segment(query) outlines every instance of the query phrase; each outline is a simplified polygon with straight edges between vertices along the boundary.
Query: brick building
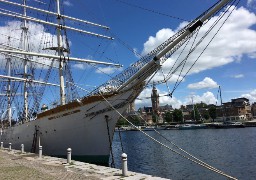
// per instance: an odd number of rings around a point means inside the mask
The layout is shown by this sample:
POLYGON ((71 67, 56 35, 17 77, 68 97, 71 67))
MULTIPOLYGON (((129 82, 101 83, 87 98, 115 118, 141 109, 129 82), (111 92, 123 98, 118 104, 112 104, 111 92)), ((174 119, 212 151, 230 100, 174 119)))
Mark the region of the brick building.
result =
POLYGON ((254 102, 251 107, 251 110, 253 118, 256 118, 256 102, 254 102))
POLYGON ((160 106, 159 99, 159 95, 155 86, 154 84, 153 86, 151 96, 151 101, 152 105, 151 107, 147 107, 139 108, 139 110, 138 111, 143 118, 148 124, 152 124, 153 122, 153 118, 156 118, 156 122, 159 123, 163 123, 164 119, 163 118, 165 113, 169 111, 172 111, 173 109, 171 105, 160 106))
POLYGON ((223 118, 227 121, 243 121, 252 119, 251 107, 250 104, 249 99, 245 98, 235 98, 237 99, 232 99, 231 102, 227 102, 222 104, 224 105, 216 107, 217 113, 217 117, 225 117, 223 118))

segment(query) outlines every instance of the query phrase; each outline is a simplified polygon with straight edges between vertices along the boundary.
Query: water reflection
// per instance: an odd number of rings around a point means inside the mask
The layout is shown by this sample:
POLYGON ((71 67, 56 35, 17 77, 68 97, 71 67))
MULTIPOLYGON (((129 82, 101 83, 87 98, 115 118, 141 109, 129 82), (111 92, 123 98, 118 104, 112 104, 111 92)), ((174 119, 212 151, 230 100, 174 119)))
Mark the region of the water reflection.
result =
MULTIPOLYGON (((256 128, 242 128, 240 129, 216 129, 180 130, 164 130, 160 131, 163 135, 174 142, 178 145, 197 157, 211 165, 239 179, 255 179, 256 171, 256 155, 255 151, 256 147, 256 128)), ((121 134, 124 151, 128 156, 128 166, 129 170, 172 179, 227 179, 222 176, 210 171, 183 158, 154 142, 140 132, 136 131, 121 132, 121 134)), ((117 131, 114 137, 113 146, 116 167, 121 168, 120 155, 122 154, 120 141, 117 131)), ((151 136, 173 148, 175 148, 153 131, 147 131, 151 136)))

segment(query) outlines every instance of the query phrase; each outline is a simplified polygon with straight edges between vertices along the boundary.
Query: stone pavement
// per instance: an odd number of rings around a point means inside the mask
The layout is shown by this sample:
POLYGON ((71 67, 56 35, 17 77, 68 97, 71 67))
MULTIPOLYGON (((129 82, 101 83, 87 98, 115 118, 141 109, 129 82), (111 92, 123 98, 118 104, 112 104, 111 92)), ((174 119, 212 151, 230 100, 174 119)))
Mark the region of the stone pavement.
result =
POLYGON ((76 179, 97 180, 101 179, 104 180, 114 180, 118 179, 127 180, 164 180, 164 178, 156 177, 139 173, 131 172, 129 170, 127 178, 122 176, 122 170, 103 166, 100 166, 72 160, 72 164, 66 164, 67 160, 59 158, 47 156, 43 156, 43 158, 39 159, 37 154, 30 153, 26 153, 22 154, 17 150, 13 150, 9 151, 6 149, 2 149, 4 150, 0 150, 0 179, 11 180, 33 180, 37 179, 48 180, 53 180, 57 179, 66 180, 78 180, 76 179))

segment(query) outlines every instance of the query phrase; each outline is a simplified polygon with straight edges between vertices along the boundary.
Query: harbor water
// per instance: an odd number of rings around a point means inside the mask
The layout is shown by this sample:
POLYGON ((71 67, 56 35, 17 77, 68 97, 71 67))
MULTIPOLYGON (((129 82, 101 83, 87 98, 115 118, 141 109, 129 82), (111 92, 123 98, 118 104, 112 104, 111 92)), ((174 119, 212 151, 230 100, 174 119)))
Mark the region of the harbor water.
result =
MULTIPOLYGON (((238 179, 251 180, 255 179, 256 175, 256 130, 255 126, 250 128, 222 129, 208 129, 186 130, 160 130, 159 132, 167 138, 175 143, 180 147, 212 166, 238 179)), ((152 175, 176 180, 183 179, 189 180, 200 179, 228 179, 190 161, 178 155, 164 147, 154 142, 139 131, 124 131, 120 132, 122 143, 120 141, 119 133, 115 132, 113 143, 113 147, 114 163, 117 168, 121 168, 121 160, 120 156, 122 152, 122 146, 124 151, 128 156, 128 169, 132 171, 139 172, 152 175)), ((173 149, 177 150, 174 146, 161 137, 154 131, 147 131, 146 133, 167 145, 173 149)))

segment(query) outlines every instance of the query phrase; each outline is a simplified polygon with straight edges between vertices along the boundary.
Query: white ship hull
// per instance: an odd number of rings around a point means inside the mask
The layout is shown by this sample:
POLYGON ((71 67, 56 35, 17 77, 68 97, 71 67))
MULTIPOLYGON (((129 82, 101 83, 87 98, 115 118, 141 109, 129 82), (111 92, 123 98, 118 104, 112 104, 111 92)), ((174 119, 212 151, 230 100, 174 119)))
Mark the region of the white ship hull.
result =
MULTIPOLYGON (((67 148, 72 148, 72 158, 95 163, 108 163, 110 151, 110 143, 112 143, 112 139, 114 134, 114 130, 116 123, 120 116, 117 112, 113 110, 105 100, 102 99, 83 105, 77 102, 73 103, 76 107, 70 108, 54 114, 53 109, 39 115, 37 119, 33 121, 8 128, 3 130, 1 137, 1 142, 3 142, 5 147, 7 147, 9 143, 12 143, 12 148, 19 149, 22 143, 25 147, 25 151, 30 152, 32 147, 36 126, 38 130, 37 141, 37 151, 40 138, 40 144, 43 148, 43 154, 66 157, 67 148), (106 116, 108 116, 108 124, 107 126, 106 116)), ((121 113, 127 109, 129 102, 135 99, 138 93, 132 90, 124 93, 108 97, 108 101, 121 113)))

